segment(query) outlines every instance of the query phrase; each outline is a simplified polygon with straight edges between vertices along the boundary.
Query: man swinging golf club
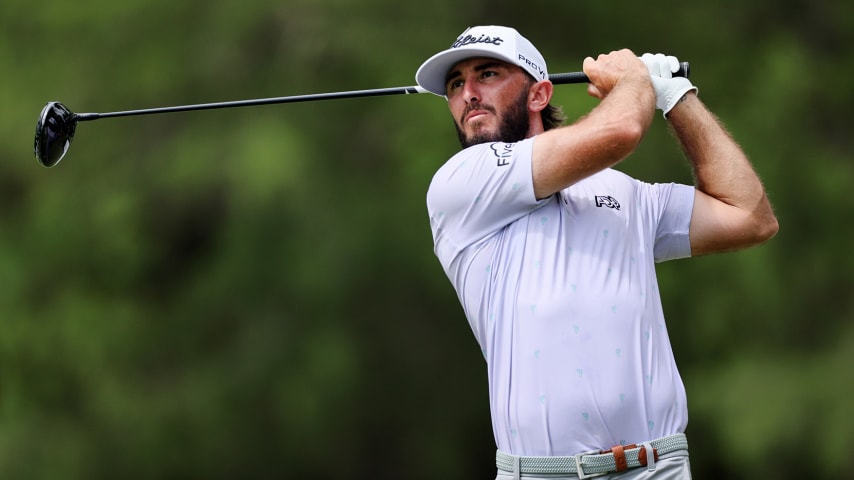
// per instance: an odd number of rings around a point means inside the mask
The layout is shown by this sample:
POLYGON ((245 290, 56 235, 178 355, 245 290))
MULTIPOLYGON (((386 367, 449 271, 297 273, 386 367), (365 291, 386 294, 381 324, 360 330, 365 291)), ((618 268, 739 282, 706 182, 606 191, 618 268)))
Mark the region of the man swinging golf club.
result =
POLYGON ((619 51, 584 60, 583 69, 590 81, 587 93, 601 101, 582 119, 563 127, 560 110, 550 105, 553 90, 544 58, 531 43, 511 27, 481 26, 468 29, 447 49, 428 59, 415 74, 419 86, 446 99, 464 149, 438 168, 426 197, 436 254, 453 285, 486 360, 498 479, 523 478, 689 478, 686 395, 670 346, 655 274, 655 262, 746 248, 769 240, 779 226, 760 181, 745 154, 700 100, 690 80, 671 76, 679 64, 674 57, 619 51), (693 167, 695 185, 645 183, 610 168, 633 153, 653 120, 656 108, 661 110, 693 167))

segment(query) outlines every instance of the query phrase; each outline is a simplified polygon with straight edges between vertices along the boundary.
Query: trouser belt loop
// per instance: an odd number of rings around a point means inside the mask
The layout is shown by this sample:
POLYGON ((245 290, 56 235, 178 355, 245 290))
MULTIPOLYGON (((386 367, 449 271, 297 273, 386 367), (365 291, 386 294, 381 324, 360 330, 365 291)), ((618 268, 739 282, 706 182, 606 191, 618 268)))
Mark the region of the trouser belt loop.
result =
POLYGON ((650 443, 648 442, 642 444, 643 447, 646 453, 647 465, 648 471, 652 472, 656 470, 656 454, 657 454, 650 443))
POLYGON ((515 456, 513 460, 513 468, 514 480, 520 480, 521 478, 521 457, 519 456, 515 456))

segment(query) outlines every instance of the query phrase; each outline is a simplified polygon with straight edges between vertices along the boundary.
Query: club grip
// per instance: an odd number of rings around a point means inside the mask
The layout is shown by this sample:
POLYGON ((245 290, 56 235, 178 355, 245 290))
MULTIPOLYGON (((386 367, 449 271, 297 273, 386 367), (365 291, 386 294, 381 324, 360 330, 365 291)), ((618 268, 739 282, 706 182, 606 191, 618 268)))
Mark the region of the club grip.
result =
MULTIPOLYGON (((549 79, 554 85, 565 84, 589 83, 589 79, 585 73, 581 72, 571 72, 567 73, 558 73, 549 75, 549 79)), ((680 62, 680 68, 672 75, 675 77, 683 77, 688 78, 690 74, 690 66, 689 62, 680 62)))

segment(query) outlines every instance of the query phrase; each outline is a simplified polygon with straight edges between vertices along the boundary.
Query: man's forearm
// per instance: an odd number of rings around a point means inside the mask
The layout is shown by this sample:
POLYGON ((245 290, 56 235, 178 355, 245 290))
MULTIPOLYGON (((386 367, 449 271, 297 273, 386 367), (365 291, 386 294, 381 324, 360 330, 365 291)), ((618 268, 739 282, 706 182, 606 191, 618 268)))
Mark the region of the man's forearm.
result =
POLYGON ((683 150, 692 164, 696 185, 699 190, 730 205, 747 209, 760 204, 765 197, 764 189, 758 176, 744 153, 714 115, 707 109, 693 92, 689 92, 668 114, 668 118, 683 150))
POLYGON ((652 122, 655 102, 654 94, 643 66, 630 51, 616 52, 636 62, 630 75, 624 75, 615 80, 609 77, 616 76, 604 61, 604 66, 590 59, 586 63, 590 69, 587 75, 592 75, 588 93, 603 100, 591 112, 570 125, 548 131, 537 136, 534 144, 533 173, 536 198, 545 198, 595 173, 612 166, 627 157, 637 146, 652 122), (597 84, 606 85, 598 89, 597 84))
MULTIPOLYGON (((746 155, 718 120, 705 106, 693 92, 689 92, 668 114, 668 119, 685 153, 692 164, 697 190, 734 209, 706 209, 700 214, 710 212, 718 218, 706 216, 703 220, 703 227, 711 226, 719 230, 718 221, 727 228, 717 233, 729 232, 721 236, 711 237, 712 242, 700 245, 704 253, 740 248, 766 240, 777 232, 777 222, 761 181, 746 155), (744 238, 730 243, 726 236, 744 238)), ((705 236, 709 229, 698 233, 705 236)))

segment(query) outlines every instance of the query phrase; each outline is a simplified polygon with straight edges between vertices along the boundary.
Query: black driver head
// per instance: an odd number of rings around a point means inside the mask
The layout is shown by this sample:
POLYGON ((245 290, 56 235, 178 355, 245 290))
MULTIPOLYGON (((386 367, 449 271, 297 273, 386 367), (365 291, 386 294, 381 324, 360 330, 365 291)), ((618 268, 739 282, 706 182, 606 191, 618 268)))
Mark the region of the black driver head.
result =
POLYGON ((64 157, 70 145, 74 135, 77 122, 76 115, 59 102, 49 102, 43 109, 36 125, 34 145, 34 152, 38 161, 45 167, 53 167, 64 157))

